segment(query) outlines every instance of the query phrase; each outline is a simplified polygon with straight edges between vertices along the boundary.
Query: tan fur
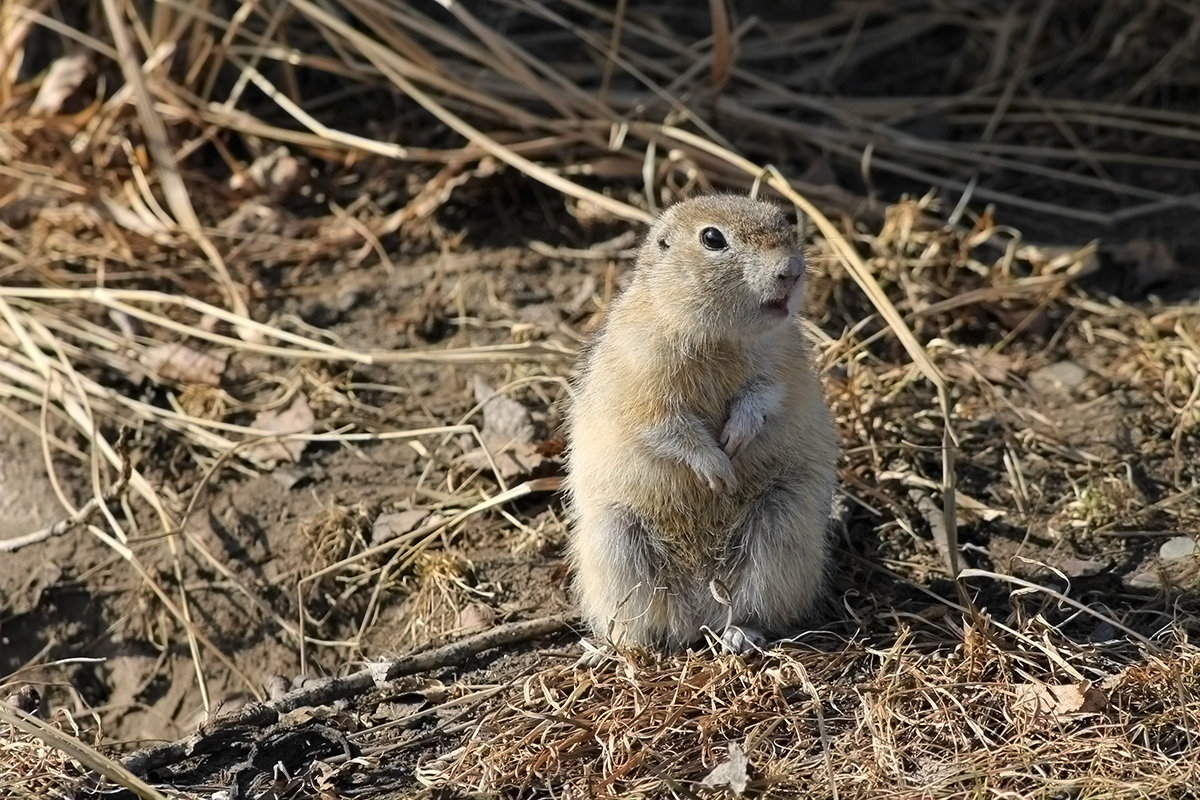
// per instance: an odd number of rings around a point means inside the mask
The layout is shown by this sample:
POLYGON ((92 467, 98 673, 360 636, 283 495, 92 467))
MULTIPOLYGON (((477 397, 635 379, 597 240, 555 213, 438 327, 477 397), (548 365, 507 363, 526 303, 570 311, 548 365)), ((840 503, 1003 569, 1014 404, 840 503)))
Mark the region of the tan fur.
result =
POLYGON ((838 446, 803 333, 794 320, 804 280, 790 277, 803 264, 794 230, 775 206, 738 196, 704 196, 672 206, 655 222, 641 250, 630 286, 617 300, 584 357, 568 419, 568 498, 571 515, 570 558, 576 575, 575 594, 592 631, 621 642, 679 648, 699 640, 704 625, 720 636, 728 624, 778 634, 792 628, 820 598, 828 555, 827 531, 838 446), (768 405, 781 399, 757 432, 731 458, 734 486, 725 488, 718 478, 730 462, 719 442, 728 425, 737 433, 752 430, 759 398, 768 405), (701 244, 701 230, 716 226, 726 237, 728 248, 716 254, 701 244), (796 280, 785 312, 770 317, 763 305, 787 289, 796 280), (681 418, 700 422, 697 437, 677 435, 681 418), (726 592, 729 607, 713 597, 726 592))

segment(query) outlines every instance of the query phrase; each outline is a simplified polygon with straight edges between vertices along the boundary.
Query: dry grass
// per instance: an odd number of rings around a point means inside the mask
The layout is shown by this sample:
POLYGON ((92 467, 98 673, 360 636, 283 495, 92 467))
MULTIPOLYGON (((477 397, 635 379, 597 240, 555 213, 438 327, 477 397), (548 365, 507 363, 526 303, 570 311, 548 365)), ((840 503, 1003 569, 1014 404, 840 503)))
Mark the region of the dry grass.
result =
POLYGON ((18 730, 7 724, 0 728, 0 785, 8 796, 22 800, 34 800, 38 798, 66 798, 70 788, 76 786, 85 776, 86 770, 78 764, 61 748, 18 730))
POLYGON ((30 715, 22 705, 33 711, 37 705, 36 693, 31 695, 26 688, 0 703, 0 755, 4 756, 0 770, 0 786, 5 787, 6 795, 15 798, 71 798, 82 787, 97 788, 107 780, 134 793, 140 800, 165 800, 165 796, 126 769, 87 740, 100 737, 98 732, 89 733, 68 713, 59 714, 52 724, 30 715))
POLYGON ((747 791, 758 797, 955 797, 1183 797, 1192 791, 1200 774, 1193 757, 1200 705, 1200 656, 1190 644, 1165 631, 1160 653, 1148 656, 1120 640, 1078 645, 1035 618, 1021 631, 979 629, 958 614, 930 605, 925 616, 906 613, 885 636, 809 635, 797 644, 747 660, 703 653, 680 660, 659 660, 643 654, 625 654, 603 668, 582 672, 569 666, 540 670, 480 718, 463 746, 426 765, 420 775, 427 785, 465 787, 519 796, 614 797, 691 796, 737 744, 749 758, 747 791))
MULTIPOLYGON (((1078 599, 1019 547, 930 592, 931 583, 978 563, 979 539, 1022 530, 1044 559, 1085 545, 1096 558, 1132 554, 1129 531, 1190 532, 1198 527, 1195 428, 1200 417, 1200 311, 1159 301, 1128 304, 1084 289, 1105 263, 1128 266, 1134 290, 1179 267, 1150 224, 1195 213, 1199 118, 1189 51, 1200 17, 1186 2, 1014 3, 1001 12, 969 1, 840 4, 810 18, 766 25, 751 14, 504 0, 476 7, 399 3, 398 0, 108 1, 86 11, 40 0, 0 0, 0 408, 6 419, 25 423, 12 409, 37 408, 45 471, 54 479, 64 519, 6 549, 38 543, 83 528, 117 555, 187 640, 206 711, 206 675, 218 669, 240 676, 250 692, 262 690, 195 621, 183 563, 193 557, 222 575, 300 651, 322 646, 358 655, 387 588, 408 587, 415 608, 445 630, 474 595, 461 579, 466 567, 437 548, 483 515, 499 516, 539 541, 512 504, 557 487, 552 477, 510 484, 447 466, 446 442, 469 435, 496 467, 472 410, 429 427, 395 425, 381 406, 364 407, 361 370, 387 365, 511 364, 514 385, 538 388, 549 405, 581 332, 529 341, 514 321, 509 342, 466 348, 363 349, 275 311, 273 286, 329 262, 403 278, 405 257, 416 250, 452 252, 463 244, 442 213, 479 195, 499 173, 518 173, 548 189, 585 231, 646 221, 660 206, 689 193, 717 187, 762 190, 806 212, 815 230, 814 329, 846 447, 844 486, 854 528, 875 537, 870 568, 849 541, 849 618, 860 623, 751 662, 696 656, 679 662, 631 656, 596 673, 551 666, 501 694, 455 752, 424 766, 428 782, 495 790, 686 796, 736 742, 748 755, 751 784, 786 796, 1186 796, 1199 763, 1190 747, 1197 713, 1194 574, 1177 570, 1159 581, 1170 601, 1087 589, 1078 599), (316 442, 351 448, 398 438, 410 442, 426 464, 412 501, 438 516, 382 545, 369 545, 362 511, 337 507, 304 528, 316 560, 298 583, 298 617, 269 605, 188 529, 205 488, 233 470, 254 474, 316 442), (1087 369, 1089 414, 1120 393, 1139 432, 1162 430, 1162 446, 1093 444, 1025 391, 1053 361, 1072 360, 1087 369), (1151 232, 1124 250, 1032 244, 997 222, 1023 214, 1085 234, 1144 222, 1151 232), (331 640, 304 599, 357 606, 357 635, 331 640), (909 590, 889 609, 864 605, 859 589, 884 574, 909 590), (183 495, 145 466, 151 451, 200 477, 183 495), (1096 643, 1071 625, 1100 616, 1109 634, 1096 643), (87 476, 86 497, 56 478, 68 469, 87 476), (937 191, 884 204, 904 186, 937 191), (1052 606, 1026 608, 1022 597, 1054 598, 1052 606), (996 620, 1014 586, 1012 619, 996 620)), ((0 739, 40 792, 75 769, 35 739, 0 739)))

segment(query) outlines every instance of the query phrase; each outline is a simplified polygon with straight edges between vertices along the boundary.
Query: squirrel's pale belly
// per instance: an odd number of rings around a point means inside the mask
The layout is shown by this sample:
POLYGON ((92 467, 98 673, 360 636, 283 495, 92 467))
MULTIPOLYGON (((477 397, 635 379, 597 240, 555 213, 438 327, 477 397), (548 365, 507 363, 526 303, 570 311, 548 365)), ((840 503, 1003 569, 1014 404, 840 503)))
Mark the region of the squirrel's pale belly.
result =
MULTIPOLYGON (((829 446, 804 416, 787 415, 732 460, 738 486, 730 493, 715 492, 700 482, 689 466, 664 459, 638 443, 634 428, 643 422, 638 414, 611 415, 602 426, 588 425, 587 434, 573 446, 571 483, 580 512, 587 513, 617 506, 628 508, 647 521, 650 531, 690 565, 710 558, 723 549, 733 528, 741 521, 748 506, 772 485, 804 472, 805 440, 811 441, 818 455, 829 446)), ((793 392, 784 401, 790 405, 805 400, 793 392)))

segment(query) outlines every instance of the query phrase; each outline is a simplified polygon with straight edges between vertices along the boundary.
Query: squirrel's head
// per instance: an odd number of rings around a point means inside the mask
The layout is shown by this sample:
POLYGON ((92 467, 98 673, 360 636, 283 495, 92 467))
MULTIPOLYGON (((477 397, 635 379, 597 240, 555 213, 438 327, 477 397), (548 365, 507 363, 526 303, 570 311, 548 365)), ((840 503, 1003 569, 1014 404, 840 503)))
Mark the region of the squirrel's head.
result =
POLYGON ((793 318, 801 303, 806 265, 797 228, 777 205, 736 195, 704 195, 670 206, 654 223, 642 247, 638 279, 650 288, 655 304, 667 320, 689 320, 702 328, 703 335, 737 339, 753 338, 772 332, 793 318))

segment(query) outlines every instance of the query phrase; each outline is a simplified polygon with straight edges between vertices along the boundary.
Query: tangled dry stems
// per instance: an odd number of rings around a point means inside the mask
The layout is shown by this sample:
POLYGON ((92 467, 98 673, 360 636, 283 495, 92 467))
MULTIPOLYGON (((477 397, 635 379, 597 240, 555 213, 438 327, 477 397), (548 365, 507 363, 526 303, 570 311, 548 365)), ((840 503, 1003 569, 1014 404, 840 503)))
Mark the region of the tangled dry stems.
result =
POLYGON ((7 788, 14 800, 34 800, 38 798, 52 798, 56 800, 65 800, 69 795, 70 788, 79 784, 85 777, 86 771, 61 749, 34 736, 19 732, 10 726, 4 725, 0 727, 0 785, 7 788))
POLYGON ((1200 656, 1181 631, 1167 626, 1149 651, 1119 639, 1081 643, 1070 640, 1035 614, 1018 630, 976 624, 942 605, 902 613, 874 609, 891 620, 885 635, 813 633, 796 642, 747 659, 702 654, 668 660, 637 652, 624 652, 600 668, 583 672, 568 665, 539 670, 482 716, 464 746, 427 765, 420 774, 427 784, 525 796, 626 797, 691 796, 736 745, 749 757, 747 792, 783 797, 1183 797, 1193 790, 1200 766, 1193 757, 1200 704, 1200 656))

